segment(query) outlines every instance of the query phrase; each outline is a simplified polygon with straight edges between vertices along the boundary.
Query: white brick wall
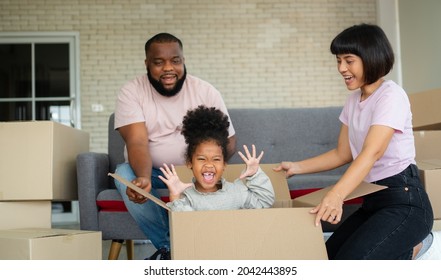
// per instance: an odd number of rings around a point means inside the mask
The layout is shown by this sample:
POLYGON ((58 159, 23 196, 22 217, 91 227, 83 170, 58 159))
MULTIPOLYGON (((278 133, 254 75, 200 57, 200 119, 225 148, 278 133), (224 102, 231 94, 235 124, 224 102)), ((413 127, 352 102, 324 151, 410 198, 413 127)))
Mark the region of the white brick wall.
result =
POLYGON ((329 53, 329 44, 333 37, 345 27, 362 22, 376 23, 376 0, 276 0, 223 0, 204 1, 196 0, 152 0, 108 0, 0 0, 0 32, 39 31, 76 31, 80 32, 82 128, 91 134, 91 151, 107 152, 107 116, 113 112, 116 94, 123 84, 137 75, 145 72, 144 62, 144 42, 158 32, 171 32, 183 41, 188 72, 211 82, 222 92, 227 106, 232 108, 253 107, 257 108, 282 107, 314 107, 343 105, 347 91, 336 69, 335 58, 329 53), (104 112, 96 113, 91 111, 91 104, 103 104, 104 112))

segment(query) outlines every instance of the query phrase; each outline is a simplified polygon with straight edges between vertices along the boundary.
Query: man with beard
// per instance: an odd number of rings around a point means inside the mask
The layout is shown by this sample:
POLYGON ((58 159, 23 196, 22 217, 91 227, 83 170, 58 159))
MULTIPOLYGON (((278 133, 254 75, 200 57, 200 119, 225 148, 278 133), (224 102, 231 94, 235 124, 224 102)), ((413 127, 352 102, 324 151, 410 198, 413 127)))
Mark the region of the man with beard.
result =
MULTIPOLYGON (((209 83, 186 73, 182 42, 173 35, 166 33, 160 33, 148 40, 145 45, 145 62, 147 73, 134 79, 122 87, 117 98, 115 114, 115 127, 121 135, 125 142, 125 163, 118 165, 115 172, 124 178, 159 198, 158 189, 167 189, 166 185, 157 176, 163 175, 159 168, 165 163, 177 165, 185 164, 184 152, 187 146, 181 132, 183 118, 188 111, 201 105, 218 108, 228 116, 227 110, 220 93, 209 83)), ((170 248, 168 214, 165 210, 153 202, 133 191, 115 180, 117 188, 121 194, 128 210, 138 224, 140 228, 151 241, 157 250, 149 259, 170 259, 170 248)), ((234 128, 230 124, 229 133, 228 158, 232 156, 235 151, 236 142, 234 128)))

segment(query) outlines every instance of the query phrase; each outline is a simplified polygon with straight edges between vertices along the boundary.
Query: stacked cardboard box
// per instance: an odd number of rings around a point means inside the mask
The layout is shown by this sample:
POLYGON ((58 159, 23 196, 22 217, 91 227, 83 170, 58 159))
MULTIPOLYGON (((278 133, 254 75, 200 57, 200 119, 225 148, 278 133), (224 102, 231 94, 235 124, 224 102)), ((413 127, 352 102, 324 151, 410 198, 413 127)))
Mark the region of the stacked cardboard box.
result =
MULTIPOLYGON (((327 255, 321 226, 314 226, 315 215, 309 213, 311 206, 316 206, 328 188, 291 200, 287 182, 282 172, 275 172, 271 169, 276 165, 262 163, 261 167, 270 178, 275 190, 276 202, 273 208, 263 209, 181 212, 169 212, 170 222, 170 237, 172 250, 172 259, 181 260, 248 260, 252 259, 257 260, 297 260, 320 260, 327 259, 327 255)), ((385 188, 377 185, 363 183, 346 199, 351 199, 385 188)), ((230 182, 237 178, 246 165, 237 164, 228 166, 224 173, 224 178, 230 182)), ((193 174, 187 167, 176 167, 181 180, 187 182, 191 180, 193 174)), ((114 174, 109 174, 147 197, 151 196, 129 182, 114 174)), ((166 208, 168 207, 161 201, 156 200, 157 203, 166 208)))
POLYGON ((441 112, 440 108, 441 100, 441 89, 426 91, 409 95, 413 116, 413 125, 414 131, 417 163, 423 183, 431 201, 434 213, 435 220, 441 220, 441 112))
POLYGON ((441 100, 441 88, 417 93, 409 94, 409 98, 413 115, 413 127, 415 131, 426 130, 441 130, 441 112, 440 108, 441 100))
POLYGON ((51 201, 0 201, 0 230, 20 228, 30 227, 34 227, 51 228, 51 201))
POLYGON ((22 229, 0 230, 0 260, 98 260, 102 259, 102 251, 101 232, 91 231, 70 230, 66 229, 36 228, 20 228, 22 229))
POLYGON ((0 201, 2 210, 0 214, 0 229, 8 229, 33 226, 46 228, 51 226, 51 201, 71 201, 77 199, 76 167, 76 155, 89 150, 89 134, 53 121, 27 121, 25 122, 0 122, 0 170, 6 171, 0 175, 0 201), (13 213, 14 219, 8 217, 13 213))
POLYGON ((89 135, 85 132, 53 121, 35 121, 33 122, 0 122, 0 170, 6 170, 0 177, 0 200, 6 201, 29 200, 77 200, 76 164, 76 155, 89 150, 89 135))
MULTIPOLYGON (((0 122, 0 167, 1 172, 0 179, 0 241, 5 241, 4 231, 30 228, 51 229, 51 208, 52 201, 72 201, 78 199, 77 193, 76 157, 79 153, 89 151, 89 134, 53 121, 27 121, 25 122, 0 122)), ((3 257, 7 254, 12 254, 12 252, 4 251, 2 246, 3 257)))

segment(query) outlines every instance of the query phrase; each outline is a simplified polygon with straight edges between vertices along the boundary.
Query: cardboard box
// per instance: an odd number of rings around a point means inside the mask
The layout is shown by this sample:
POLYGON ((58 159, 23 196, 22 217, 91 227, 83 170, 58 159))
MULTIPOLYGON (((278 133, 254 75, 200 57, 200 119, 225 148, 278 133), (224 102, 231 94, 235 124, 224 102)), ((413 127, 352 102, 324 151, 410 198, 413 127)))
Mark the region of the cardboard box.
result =
POLYGON ((271 208, 269 209, 257 209, 216 211, 170 212, 170 233, 172 259, 177 260, 288 260, 298 259, 307 260, 326 260, 327 256, 322 229, 314 226, 314 215, 308 214, 309 208, 271 208))
POLYGON ((441 146, 441 131, 416 131, 414 133, 417 165, 419 169, 422 182, 431 201, 435 219, 441 219, 441 146))
POLYGON ((34 227, 39 228, 51 228, 51 206, 52 206, 50 201, 13 201, 11 202, 0 202, 0 230, 11 229, 34 227))
MULTIPOLYGON (((273 208, 263 209, 180 212, 169 212, 170 222, 170 235, 172 259, 179 260, 241 260, 293 260, 297 259, 308 260, 319 260, 328 259, 321 226, 316 227, 314 223, 315 215, 308 213, 315 201, 308 204, 307 199, 301 202, 303 207, 294 206, 297 200, 291 201, 288 185, 283 172, 275 172, 271 169, 277 165, 274 164, 261 164, 261 167, 271 179, 276 195, 276 202, 273 208)), ((228 181, 232 181, 238 177, 246 165, 237 164, 228 165, 223 177, 228 181)), ((182 182, 190 182, 193 173, 187 167, 177 166, 176 170, 182 182)), ((381 186, 364 183, 357 188, 358 193, 369 193, 385 188, 381 186)), ((133 189, 140 189, 129 182, 114 174, 109 174, 133 189)), ((156 199, 157 203, 167 209, 166 205, 161 201, 156 199)), ((148 193, 138 190, 143 196, 152 197, 148 193)), ((312 193, 304 197, 318 197, 312 193)), ((328 190, 320 190, 321 195, 328 190)), ((352 194, 347 199, 353 198, 352 194)))
POLYGON ((417 161, 417 165, 419 169, 421 179, 427 193, 431 202, 432 207, 434 216, 434 219, 441 219, 441 158, 439 159, 430 159, 417 161))
POLYGON ((433 226, 432 231, 441 231, 441 219, 435 219, 434 222, 433 226))
POLYGON ((441 131, 414 131, 414 135, 416 154, 416 161, 421 160, 438 158, 441 159, 441 131))
POLYGON ((101 232, 95 231, 87 231, 60 229, 27 228, 25 229, 0 230, 0 260, 102 260, 102 247, 101 232))
POLYGON ((6 201, 19 200, 77 200, 76 157, 79 153, 89 151, 89 133, 52 121, 31 121, 29 122, 0 122, 0 170, 5 170, 0 177, 0 200, 6 201))
POLYGON ((440 108, 441 100, 441 87, 440 89, 436 89, 417 93, 409 94, 409 99, 411 104, 411 108, 413 117, 413 130, 441 130, 441 112, 440 108))
POLYGON ((432 231, 441 231, 441 219, 436 219, 438 220, 434 220, 433 228, 432 231))

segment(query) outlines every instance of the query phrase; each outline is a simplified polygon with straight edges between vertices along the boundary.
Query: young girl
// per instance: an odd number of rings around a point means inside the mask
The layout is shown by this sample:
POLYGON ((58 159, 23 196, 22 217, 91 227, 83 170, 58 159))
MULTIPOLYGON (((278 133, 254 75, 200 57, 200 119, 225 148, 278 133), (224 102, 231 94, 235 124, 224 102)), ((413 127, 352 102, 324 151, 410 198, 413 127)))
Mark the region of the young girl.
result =
POLYGON ((331 53, 336 55, 338 70, 351 93, 347 99, 340 117, 342 123, 337 148, 318 156, 297 162, 283 162, 274 170, 286 172, 287 177, 298 174, 313 173, 333 169, 350 162, 350 166, 342 177, 324 197, 319 205, 312 209, 311 213, 316 214, 315 223, 319 224, 321 220, 334 224, 340 223, 343 210, 342 206, 344 198, 354 190, 363 180, 388 187, 384 190, 366 196, 361 208, 343 222, 326 242, 329 259, 414 259, 420 249, 427 250, 422 244, 430 244, 432 240, 433 213, 430 202, 418 176, 418 169, 415 163, 415 153, 410 103, 404 90, 394 82, 383 78, 392 68, 394 61, 394 54, 389 42, 382 29, 375 25, 363 24, 348 28, 335 37, 330 46, 331 53))
POLYGON ((167 164, 160 168, 164 175, 158 177, 168 186, 170 201, 167 205, 174 211, 218 210, 235 209, 266 208, 271 207, 275 198, 274 191, 270 179, 259 167, 259 163, 263 155, 263 151, 256 158, 256 149, 253 144, 251 154, 246 146, 244 146, 245 156, 241 151, 239 154, 246 164, 246 169, 239 178, 233 182, 228 182, 221 177, 226 166, 229 121, 227 116, 217 109, 201 106, 188 112, 183 121, 182 133, 188 146, 185 154, 187 166, 192 170, 194 178, 192 183, 185 183, 181 182, 172 164, 170 169, 167 164))

